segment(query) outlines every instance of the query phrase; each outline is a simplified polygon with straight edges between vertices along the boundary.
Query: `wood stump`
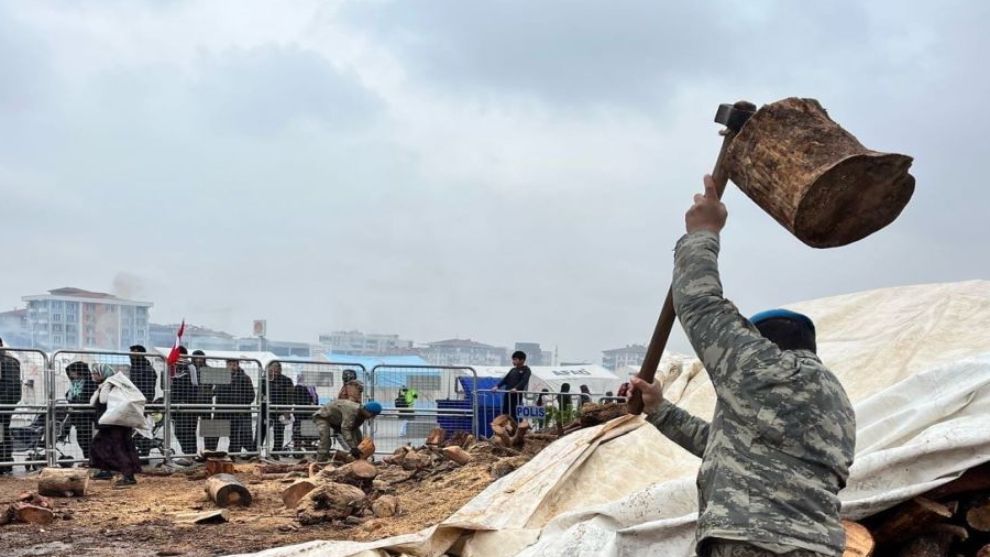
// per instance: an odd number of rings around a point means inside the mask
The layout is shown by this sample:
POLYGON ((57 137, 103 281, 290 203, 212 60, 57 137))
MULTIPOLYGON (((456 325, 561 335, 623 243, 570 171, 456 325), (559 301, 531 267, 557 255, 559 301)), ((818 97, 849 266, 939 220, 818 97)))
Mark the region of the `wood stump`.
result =
POLYGON ((389 518, 399 513, 399 498, 393 495, 384 495, 376 499, 372 504, 372 510, 376 518, 389 518))
POLYGON ((438 446, 443 443, 446 436, 446 433, 444 429, 440 427, 437 427, 432 429, 430 433, 427 437, 425 441, 425 445, 430 446, 438 446))
POLYGON ((88 487, 89 477, 87 469, 44 468, 41 472, 38 479, 38 492, 43 495, 63 497, 84 496, 88 487))
POLYGON ((868 557, 872 556, 875 548, 875 543, 873 538, 869 531, 863 526, 857 523, 849 521, 842 521, 846 536, 846 546, 842 557, 868 557))
POLYGON ((886 226, 898 216, 913 194, 915 179, 908 172, 913 159, 906 155, 882 153, 870 150, 831 119, 815 99, 789 98, 761 107, 748 121, 729 145, 725 160, 728 175, 743 192, 804 243, 819 248, 842 246, 859 240, 886 226))
POLYGON ((304 525, 309 525, 336 520, 341 520, 347 517, 358 513, 364 509, 367 503, 365 493, 355 486, 331 482, 320 485, 304 497, 300 502, 297 514, 297 520, 304 525))
POLYGON ((337 483, 342 483, 361 487, 370 486, 371 481, 378 475, 378 470, 374 465, 367 461, 363 460, 358 460, 329 471, 324 470, 317 477, 322 480, 337 483))
POLYGON ((249 506, 252 502, 253 498, 251 492, 234 476, 230 474, 218 474, 207 478, 205 489, 212 501, 221 507, 226 507, 232 505, 249 506))

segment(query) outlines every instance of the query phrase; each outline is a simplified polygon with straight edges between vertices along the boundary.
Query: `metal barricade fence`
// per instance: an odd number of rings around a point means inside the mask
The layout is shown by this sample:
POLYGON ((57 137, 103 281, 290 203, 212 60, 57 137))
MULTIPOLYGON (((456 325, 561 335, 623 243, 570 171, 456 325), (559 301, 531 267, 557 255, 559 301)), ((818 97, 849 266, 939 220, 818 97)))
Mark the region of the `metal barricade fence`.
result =
POLYGON ((46 442, 50 435, 50 406, 49 402, 50 386, 47 375, 48 363, 47 355, 39 350, 2 347, 0 351, 0 472, 12 471, 15 464, 30 469, 44 466, 52 459, 46 442))
POLYGON ((372 368, 370 375, 370 393, 367 398, 376 400, 383 405, 383 413, 369 425, 378 453, 390 453, 400 446, 407 444, 422 445, 433 428, 442 426, 448 436, 460 432, 477 433, 478 417, 471 397, 477 388, 477 374, 473 368, 466 366, 398 365, 379 365, 372 368))
POLYGON ((53 418, 50 450, 56 463, 65 466, 88 462, 90 446, 97 429, 97 414, 90 400, 98 385, 92 380, 91 373, 95 365, 108 365, 117 373, 123 374, 146 396, 145 414, 148 425, 146 431, 151 437, 135 431, 134 443, 143 460, 169 458, 165 384, 161 381, 165 376, 166 363, 164 357, 157 353, 72 350, 59 350, 52 354, 48 371, 51 387, 50 401, 53 418))
POLYGON ((261 408, 262 363, 256 359, 236 358, 196 353, 182 357, 170 373, 168 405, 172 442, 170 447, 178 457, 193 457, 202 451, 224 450, 234 457, 258 455, 261 428, 257 427, 261 408))
POLYGON ((266 367, 263 405, 264 409, 261 428, 264 441, 262 445, 263 456, 303 455, 316 454, 319 442, 319 433, 312 416, 323 405, 348 393, 358 402, 368 398, 368 373, 364 366, 356 363, 297 360, 272 360, 266 367), (361 385, 347 384, 352 375, 361 385))
POLYGON ((490 424, 497 416, 507 413, 516 420, 523 419, 529 421, 535 431, 540 431, 569 423, 580 416, 580 407, 586 402, 606 404, 625 402, 625 398, 596 393, 536 391, 510 391, 489 389, 476 391, 474 395, 474 404, 478 418, 477 437, 482 438, 490 437, 492 433, 490 424))

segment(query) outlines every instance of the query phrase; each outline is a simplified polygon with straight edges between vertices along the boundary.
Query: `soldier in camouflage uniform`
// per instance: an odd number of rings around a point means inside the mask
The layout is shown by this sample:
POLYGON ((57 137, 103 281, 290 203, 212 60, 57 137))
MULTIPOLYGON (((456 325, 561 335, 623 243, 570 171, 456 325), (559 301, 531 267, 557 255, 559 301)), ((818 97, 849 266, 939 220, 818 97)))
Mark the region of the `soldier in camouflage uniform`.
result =
POLYGON ((718 397, 713 421, 709 424, 664 400, 659 386, 634 378, 634 386, 642 392, 647 419, 670 439, 703 459, 698 478, 699 504, 697 551, 701 557, 842 556, 845 543, 837 493, 844 487, 853 458, 855 439, 855 414, 841 384, 815 354, 814 325, 808 317, 784 310, 769 311, 746 320, 723 295, 717 265, 719 234, 727 216, 710 177, 705 176, 706 194, 697 196, 686 217, 688 234, 676 244, 673 295, 677 315, 712 381, 718 397))
POLYGON ((320 439, 317 455, 317 460, 323 462, 328 461, 332 437, 339 434, 349 447, 351 456, 359 459, 361 454, 358 446, 362 440, 361 425, 367 420, 373 419, 381 413, 382 407, 377 401, 370 401, 362 407, 358 403, 345 399, 337 399, 320 408, 313 416, 318 428, 320 439))

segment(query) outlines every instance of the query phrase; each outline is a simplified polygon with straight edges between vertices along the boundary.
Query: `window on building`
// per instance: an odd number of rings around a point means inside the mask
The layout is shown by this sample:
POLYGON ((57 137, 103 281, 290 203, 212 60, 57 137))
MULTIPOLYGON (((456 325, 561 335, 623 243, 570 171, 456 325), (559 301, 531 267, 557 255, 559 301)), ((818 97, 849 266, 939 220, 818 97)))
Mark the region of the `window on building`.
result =
POLYGON ((61 314, 57 313, 53 313, 55 314, 52 314, 52 320, 55 321, 61 321, 62 319, 61 314))
POLYGON ((53 337, 53 343, 56 345, 61 345, 62 341, 62 337, 58 335, 54 336, 53 337))

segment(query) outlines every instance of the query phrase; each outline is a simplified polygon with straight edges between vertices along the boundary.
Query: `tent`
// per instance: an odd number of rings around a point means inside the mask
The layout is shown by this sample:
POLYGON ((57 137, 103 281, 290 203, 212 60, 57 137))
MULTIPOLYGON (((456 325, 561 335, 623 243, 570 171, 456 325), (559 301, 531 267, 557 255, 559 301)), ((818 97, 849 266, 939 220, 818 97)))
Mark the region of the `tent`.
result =
MULTIPOLYGON (((610 391, 614 393, 618 391, 619 386, 626 380, 615 373, 599 365, 590 364, 574 366, 530 366, 532 374, 528 390, 537 392, 543 389, 547 389, 551 392, 559 392, 561 386, 565 383, 569 383, 571 392, 578 393, 580 385, 587 385, 591 393, 601 396, 610 391)), ((482 366, 473 368, 477 371, 479 377, 503 377, 508 371, 510 367, 502 366, 482 366)))
MULTIPOLYGON (((855 407, 857 419, 857 451, 848 486, 840 494, 845 518, 861 519, 957 478, 965 470, 990 459, 990 281, 891 288, 813 301, 790 306, 811 316, 817 323, 820 356, 842 382, 855 407)), ((438 556, 449 552, 465 557, 495 557, 660 555, 686 557, 692 554, 698 501, 694 480, 700 462, 636 416, 629 416, 561 438, 513 473, 498 480, 448 519, 424 531, 373 542, 315 542, 260 552, 256 557, 340 557, 385 555, 380 549, 424 556, 438 556)), ((665 397, 696 415, 710 418, 715 404, 714 389, 697 360, 686 356, 665 358, 659 371, 665 382, 665 397)))

